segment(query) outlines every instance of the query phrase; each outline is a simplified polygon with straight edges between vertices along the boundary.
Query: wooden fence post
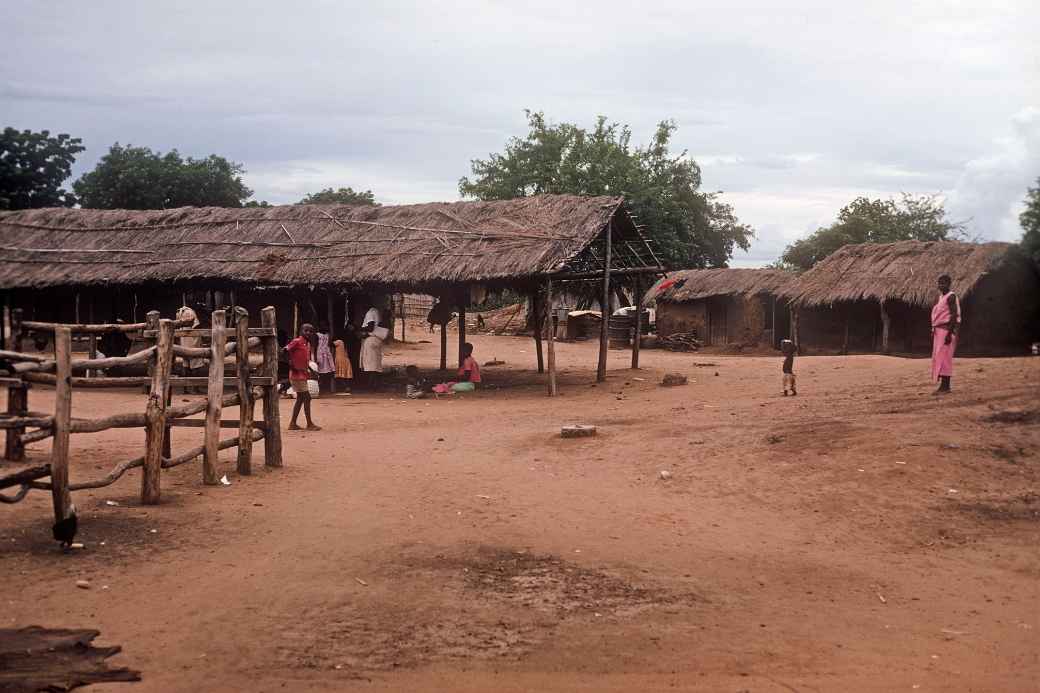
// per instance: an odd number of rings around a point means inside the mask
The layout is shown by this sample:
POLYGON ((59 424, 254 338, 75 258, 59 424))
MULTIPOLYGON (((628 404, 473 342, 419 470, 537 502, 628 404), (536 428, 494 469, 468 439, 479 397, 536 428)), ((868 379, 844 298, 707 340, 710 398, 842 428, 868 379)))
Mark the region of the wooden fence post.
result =
POLYGON ((239 438, 237 462, 237 470, 240 475, 251 475, 252 436, 254 413, 254 402, 250 380, 250 370, 248 340, 248 329, 249 319, 248 312, 239 306, 236 310, 236 357, 237 365, 239 404, 239 438))
MULTIPOLYGON (((24 382, 18 385, 12 385, 7 388, 8 394, 7 411, 8 415, 18 417, 27 416, 28 408, 28 394, 29 384, 24 382)), ((21 436, 25 433, 24 427, 6 429, 6 436, 4 458, 13 461, 20 461, 24 459, 24 447, 21 436)))
MULTIPOLYGON (((533 328, 536 352, 537 373, 544 373, 544 363, 542 337, 544 326, 544 307, 539 298, 537 287, 532 293, 530 299, 531 309, 531 313, 534 319, 533 328)), ((551 307, 551 298, 549 304, 551 307)))
MULTIPOLYGON (((265 427, 264 435, 265 455, 265 467, 279 467, 283 466, 278 387, 278 346, 276 337, 270 336, 261 338, 263 346, 263 373, 271 378, 271 384, 263 388, 264 393, 263 412, 265 427)), ((261 310, 261 327, 275 329, 277 324, 275 308, 269 306, 261 310)))
POLYGON ((548 375, 548 393, 550 397, 554 397, 558 394, 557 389, 556 366, 554 342, 554 335, 552 310, 552 281, 549 277, 546 284, 546 312, 549 327, 547 339, 548 375))
POLYGON ((50 464, 52 495, 55 523, 60 522, 68 517, 71 512, 71 498, 69 490, 69 449, 71 426, 71 330, 66 327, 60 327, 54 332, 55 346, 56 378, 55 383, 55 411, 53 425, 53 438, 50 464))
POLYGON ((219 449, 220 421, 222 407, 224 366, 226 338, 226 316, 224 310, 216 310, 211 315, 210 358, 208 380, 206 420, 204 436, 203 482, 208 485, 218 485, 217 467, 219 449))
POLYGON ((636 275, 634 281, 634 293, 636 310, 635 313, 635 321, 634 336, 632 346, 631 369, 639 369, 639 363, 641 343, 642 321, 642 315, 643 311, 642 302, 642 284, 640 276, 636 275))
POLYGON ((167 396, 170 387, 169 380, 172 367, 174 334, 173 322, 169 320, 160 320, 157 327, 158 333, 156 354, 154 358, 155 366, 150 368, 152 377, 146 409, 146 448, 142 470, 142 482, 141 503, 146 504, 156 504, 160 502, 161 488, 160 479, 165 431, 165 415, 167 396))
POLYGON ((607 223, 605 235, 605 255, 601 306, 602 316, 596 382, 605 382, 607 370, 608 326, 610 314, 610 268, 612 260, 612 219, 607 223))

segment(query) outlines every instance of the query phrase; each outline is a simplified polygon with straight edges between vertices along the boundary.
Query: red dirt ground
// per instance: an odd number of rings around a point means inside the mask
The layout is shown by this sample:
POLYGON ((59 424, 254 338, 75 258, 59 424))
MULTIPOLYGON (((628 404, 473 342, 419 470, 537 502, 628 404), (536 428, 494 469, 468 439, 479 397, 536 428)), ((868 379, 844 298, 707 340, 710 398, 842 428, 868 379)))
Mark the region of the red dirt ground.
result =
MULTIPOLYGON (((708 691, 1034 691, 1040 680, 1040 424, 1040 359, 960 359, 951 397, 933 398, 925 361, 869 356, 799 358, 799 398, 779 397, 780 359, 644 351, 642 371, 627 370, 628 352, 611 352, 609 382, 593 387, 594 343, 559 344, 562 396, 550 401, 534 372, 531 340, 476 336, 476 356, 508 363, 484 369, 490 389, 448 400, 406 401, 396 392, 328 398, 314 403, 321 433, 285 433, 285 469, 265 470, 258 447, 253 478, 236 477, 231 450, 222 459, 231 487, 203 487, 197 464, 164 473, 162 505, 140 507, 136 470, 110 488, 74 494, 86 549, 63 554, 49 537, 49 496, 37 490, 19 505, 0 507, 0 573, 4 583, 3 626, 100 628, 100 643, 124 646, 112 663, 142 670, 143 683, 95 685, 95 691, 527 691, 703 690, 708 691), (563 440, 558 428, 572 422, 597 424, 599 437, 563 440), (690 385, 668 389, 658 385, 665 370, 686 373, 690 385)), ((142 454, 141 430, 74 436, 73 480, 99 476, 117 461, 142 454)), ((140 394, 76 391, 76 416, 143 410, 140 394)), ((386 362, 434 367, 436 344, 393 346, 386 362)), ((174 450, 198 443, 200 429, 175 429, 174 450)), ((50 392, 31 392, 31 409, 50 409, 50 392)))

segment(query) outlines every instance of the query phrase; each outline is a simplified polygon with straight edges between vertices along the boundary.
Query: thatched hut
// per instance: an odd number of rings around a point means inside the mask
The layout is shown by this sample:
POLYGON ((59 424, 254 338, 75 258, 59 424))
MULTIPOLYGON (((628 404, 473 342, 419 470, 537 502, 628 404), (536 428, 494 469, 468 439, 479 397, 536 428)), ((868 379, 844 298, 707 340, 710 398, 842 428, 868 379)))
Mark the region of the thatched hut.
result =
POLYGON ((932 242, 907 241, 888 244, 862 244, 845 246, 799 277, 779 294, 792 302, 794 331, 801 350, 928 353, 931 347, 930 310, 937 298, 937 276, 949 274, 964 311, 959 351, 970 354, 1026 353, 1030 342, 1040 338, 1040 274, 1037 267, 1016 245, 996 242, 977 244, 952 241, 932 242))
POLYGON ((296 321, 327 319, 332 327, 345 321, 344 295, 385 295, 399 291, 443 296, 464 312, 474 289, 509 287, 529 292, 543 289, 550 278, 557 287, 567 282, 660 272, 659 263, 625 209, 623 198, 612 196, 541 195, 510 200, 383 206, 298 205, 261 208, 187 208, 143 211, 124 210, 42 209, 0 213, 0 286, 9 305, 25 308, 27 318, 51 321, 89 321, 140 320, 144 310, 158 309, 169 315, 192 292, 209 292, 209 303, 233 303, 251 308, 270 303, 279 308, 280 326, 291 333, 296 321))
POLYGON ((794 279, 793 273, 771 269, 722 269, 686 270, 670 273, 647 292, 643 303, 657 301, 657 333, 662 336, 693 331, 707 345, 739 344, 749 346, 759 344, 778 346, 779 340, 787 337, 788 313, 786 301, 777 301, 777 294, 794 279))

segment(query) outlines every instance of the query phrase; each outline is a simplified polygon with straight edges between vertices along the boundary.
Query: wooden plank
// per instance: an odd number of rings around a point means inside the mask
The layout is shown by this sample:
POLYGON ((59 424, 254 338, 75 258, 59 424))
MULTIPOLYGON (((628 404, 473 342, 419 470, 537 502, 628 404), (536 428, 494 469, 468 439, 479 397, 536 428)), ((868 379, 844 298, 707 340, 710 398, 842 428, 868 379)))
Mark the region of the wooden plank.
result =
POLYGON ((601 321, 600 340, 596 382, 605 382, 607 366, 608 332, 608 327, 610 312, 610 285, 612 246, 612 218, 606 226, 605 235, 605 253, 601 307, 602 320, 601 321))
MULTIPOLYGON (((265 466, 274 467, 282 467, 282 448, 279 401, 277 382, 278 362, 278 346, 276 338, 268 337, 263 340, 264 359, 263 371, 272 383, 264 387, 263 415, 266 433, 264 437, 265 451, 265 466)), ((277 324, 275 308, 269 306, 261 310, 261 324, 273 330, 277 324)))
POLYGON ((547 341, 548 369, 548 393, 550 397, 554 397, 558 395, 557 385, 555 351, 554 345, 555 341, 552 319, 552 297, 553 295, 552 282, 551 278, 546 280, 546 308, 549 327, 547 341))
MULTIPOLYGON (((133 376, 129 377, 72 377, 70 383, 73 388, 81 387, 92 388, 146 386, 150 384, 151 378, 147 376, 133 376)), ((27 382, 54 385, 56 377, 52 374, 42 373, 25 373, 22 378, 27 382)))
POLYGON ((162 319, 159 323, 156 358, 146 406, 145 453, 142 469, 142 479, 141 502, 145 504, 156 504, 160 502, 161 490, 160 478, 162 463, 162 455, 165 436, 165 418, 169 375, 172 369, 173 355, 173 321, 162 319))
POLYGON ((219 481, 217 474, 219 434, 219 424, 221 413, 221 400, 225 380, 223 376, 224 366, 223 358, 226 339, 226 316, 224 310, 216 310, 211 315, 210 342, 211 354, 207 393, 208 403, 206 413, 206 425, 204 433, 203 482, 208 485, 217 485, 219 481))
POLYGON ((0 387, 20 387, 24 382, 21 378, 15 377, 0 377, 0 387))
MULTIPOLYGON (((240 475, 251 475, 252 436, 254 412, 254 403, 250 378, 250 370, 247 333, 249 321, 248 311, 240 307, 236 310, 236 330, 238 347, 236 352, 238 379, 238 393, 240 398, 238 427, 239 431, 239 441, 236 468, 240 475)), ((330 294, 328 307, 331 317, 332 305, 330 294)))
MULTIPOLYGON (((7 412, 10 417, 21 417, 27 415, 29 385, 13 378, 19 384, 8 387, 8 395, 7 412)), ((21 437, 25 432, 25 426, 8 428, 6 434, 4 458, 13 461, 19 461, 24 459, 24 446, 21 437)))
MULTIPOLYGON (((31 321, 25 321, 20 323, 24 331, 39 331, 52 332, 59 328, 68 328, 74 334, 102 334, 122 332, 124 333, 137 332, 144 330, 152 330, 153 334, 145 335, 155 339, 155 327, 151 327, 149 323, 85 324, 68 324, 31 321)), ((191 321, 181 320, 183 321, 173 321, 176 326, 185 326, 190 325, 191 321)), ((159 311, 151 311, 157 315, 159 311)))
MULTIPOLYGON (((181 418, 179 419, 169 419, 168 425, 174 427, 199 428, 204 428, 206 424, 206 420, 202 418, 181 418)), ((237 429, 240 425, 239 419, 222 419, 219 423, 220 428, 225 429, 237 429)), ((251 428, 263 430, 266 424, 260 421, 254 421, 251 428)))
MULTIPOLYGON (((208 386, 211 381, 211 377, 179 376, 171 376, 170 381, 171 385, 178 386, 208 386)), ((251 376, 252 385, 265 386, 278 383, 269 376, 251 376)), ((222 387, 227 386, 232 386, 237 387, 238 381, 238 376, 228 376, 221 379, 222 387)), ((218 360, 217 365, 222 372, 224 363, 218 360)))
MULTIPOLYGON (((185 329, 178 329, 175 336, 179 338, 182 337, 210 337, 212 333, 211 329, 201 328, 187 328, 185 329)), ((248 328, 248 337, 266 337, 277 336, 277 332, 275 328, 260 327, 258 328, 248 328)), ((144 338, 154 338, 155 334, 153 330, 145 330, 143 334, 144 338)))
POLYGON ((50 465, 52 500, 55 523, 63 521, 72 514, 71 499, 69 488, 69 451, 72 403, 71 398, 71 332, 68 328, 60 327, 55 330, 54 341, 56 369, 55 403, 53 429, 53 438, 50 465))

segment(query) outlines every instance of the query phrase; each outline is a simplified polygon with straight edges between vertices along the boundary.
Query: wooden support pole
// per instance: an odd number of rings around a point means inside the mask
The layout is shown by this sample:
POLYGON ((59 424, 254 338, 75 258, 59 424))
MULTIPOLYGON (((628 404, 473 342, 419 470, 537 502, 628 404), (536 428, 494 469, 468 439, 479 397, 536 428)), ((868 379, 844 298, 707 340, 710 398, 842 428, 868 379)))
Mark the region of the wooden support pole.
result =
POLYGON ((544 308, 540 299, 538 290, 537 289, 532 292, 530 299, 531 307, 531 313, 533 317, 533 331, 536 350, 537 372, 544 373, 544 364, 542 339, 544 327, 544 317, 543 319, 544 308))
POLYGON ((446 371, 446 361, 447 339, 447 330, 446 332, 447 322, 440 324, 440 358, 439 367, 441 372, 446 371))
POLYGON ((463 346, 466 341, 466 301, 464 299, 460 301, 459 312, 458 353, 458 367, 462 368, 464 358, 463 353, 463 346))
MULTIPOLYGON (((271 384, 263 386, 263 413, 265 429, 264 443, 265 447, 265 467, 279 467, 283 466, 278 387, 278 346, 276 337, 263 337, 263 373, 271 378, 271 384)), ((261 326, 271 328, 276 328, 276 308, 268 306, 261 310, 261 326)))
POLYGON ((636 311, 635 312, 635 318, 634 335, 632 345, 632 350, 631 369, 639 369, 639 363, 641 343, 642 321, 642 315, 643 311, 642 300, 641 282, 638 275, 636 275, 634 290, 636 311))
MULTIPOLYGON (((144 343, 153 345, 157 344, 160 315, 159 311, 152 311, 146 313, 146 334, 144 334, 144 343), (155 337, 150 339, 147 333, 150 331, 154 333, 155 337)), ((158 359, 154 359, 149 361, 147 372, 150 379, 154 377, 154 369, 158 359)), ((145 391, 147 395, 150 391, 151 380, 145 391)))
POLYGON ((847 355, 849 351, 849 338, 850 308, 846 307, 844 314, 844 327, 843 336, 842 355, 847 355))
POLYGON ((884 299, 880 299, 880 311, 882 323, 882 328, 881 349, 883 354, 889 354, 889 347, 890 327, 891 319, 887 311, 884 299))
MULTIPOLYGON (((96 333, 90 333, 88 336, 88 358, 92 360, 97 358, 98 349, 97 348, 98 338, 96 333)), ((88 319, 89 323, 93 324, 95 319, 93 293, 91 293, 88 302, 88 319)), ((92 371, 88 370, 85 375, 89 377, 96 374, 92 371)))
POLYGON ((607 223, 605 234, 605 253, 601 307, 602 317, 597 372, 597 382, 605 382, 606 378, 608 346, 608 326, 610 314, 610 269, 612 258, 612 220, 607 223))
MULTIPOLYGON (((329 348, 335 354, 335 348, 334 344, 335 338, 334 311, 334 302, 332 289, 326 289, 326 303, 328 328, 329 348)), ((337 378, 333 375, 328 382, 331 394, 337 393, 337 378)))
POLYGON ((173 361, 173 323, 169 320, 160 320, 158 326, 158 336, 155 363, 153 368, 146 411, 146 446, 142 474, 142 485, 141 500, 142 504, 157 504, 160 500, 160 477, 162 465, 162 456, 166 430, 165 426, 167 394, 170 388, 169 379, 173 361))
MULTIPOLYGON (((8 393, 7 412, 9 416, 25 417, 28 412, 28 394, 29 384, 24 382, 16 385, 9 385, 7 389, 8 393)), ((6 436, 4 458, 13 461, 20 461, 24 459, 24 443, 21 437, 25 432, 25 427, 7 429, 6 436)))
POLYGON ((207 395, 208 401, 204 434, 203 482, 208 485, 217 485, 219 481, 217 473, 219 436, 220 432, 221 403, 224 385, 224 361, 226 337, 226 315, 224 310, 215 310, 211 315, 211 349, 207 395))
POLYGON ((791 319, 791 337, 794 343, 796 352, 801 354, 800 343, 799 316, 800 310, 797 306, 791 305, 790 315, 791 319))
POLYGON ((548 396, 555 397, 558 393, 557 386, 556 367, 552 310, 552 278, 546 280, 546 316, 548 320, 549 327, 547 339, 548 373, 548 396))
POLYGON ((68 517, 72 512, 69 485, 69 451, 72 407, 71 398, 71 331, 67 328, 59 328, 54 333, 56 370, 55 399, 52 450, 50 464, 51 487, 55 522, 60 522, 68 517))
MULTIPOLYGON (((252 436, 253 431, 254 403, 250 381, 250 369, 247 332, 249 319, 247 310, 237 306, 236 311, 236 320, 237 348, 236 353, 238 384, 238 392, 240 401, 239 410, 239 443, 237 459, 237 472, 241 475, 251 474, 252 436)), ((331 311, 331 295, 328 303, 331 311)))
POLYGON ((14 308, 10 310, 10 331, 11 343, 10 350, 17 352, 21 352, 24 335, 23 316, 23 310, 20 308, 14 308))

